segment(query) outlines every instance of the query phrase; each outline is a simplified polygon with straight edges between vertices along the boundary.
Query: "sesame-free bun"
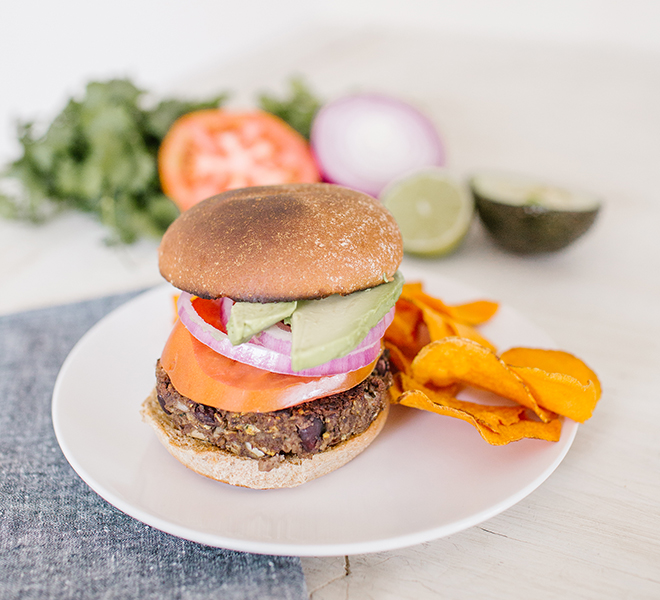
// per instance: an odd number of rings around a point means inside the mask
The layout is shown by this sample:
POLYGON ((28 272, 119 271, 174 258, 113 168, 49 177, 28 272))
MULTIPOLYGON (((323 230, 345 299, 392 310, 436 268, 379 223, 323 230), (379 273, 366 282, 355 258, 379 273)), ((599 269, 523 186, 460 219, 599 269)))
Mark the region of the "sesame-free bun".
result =
POLYGON ((172 455, 187 467, 200 474, 215 480, 237 486, 258 489, 269 489, 294 487, 327 474, 341 467, 361 453, 376 437, 384 426, 389 409, 389 403, 380 413, 374 422, 363 433, 309 458, 286 459, 270 471, 259 471, 259 460, 236 456, 209 443, 183 434, 179 429, 173 426, 168 415, 160 408, 155 389, 143 403, 141 413, 144 421, 152 427, 160 441, 172 455))
POLYGON ((402 239, 394 218, 377 200, 363 193, 330 184, 293 184, 245 188, 226 192, 203 201, 183 213, 166 231, 159 249, 159 265, 162 276, 180 289, 205 298, 228 297, 238 301, 268 302, 318 298, 338 293, 343 295, 378 285, 391 278, 402 260, 402 239))

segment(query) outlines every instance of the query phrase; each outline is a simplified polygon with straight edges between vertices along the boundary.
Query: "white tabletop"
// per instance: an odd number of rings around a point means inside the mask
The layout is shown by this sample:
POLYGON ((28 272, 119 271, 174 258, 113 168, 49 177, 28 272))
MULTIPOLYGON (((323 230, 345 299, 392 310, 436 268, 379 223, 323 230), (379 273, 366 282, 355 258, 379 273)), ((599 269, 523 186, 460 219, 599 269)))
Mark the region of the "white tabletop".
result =
MULTIPOLYGON (((651 52, 572 44, 495 42, 476 38, 438 36, 427 30, 349 31, 332 28, 308 31, 216 68, 211 67, 178 82, 177 88, 199 93, 230 88, 238 91, 233 103, 248 102, 256 90, 281 88, 291 73, 303 73, 316 91, 327 99, 356 89, 392 92, 416 103, 436 120, 448 148, 449 165, 459 177, 481 167, 515 170, 590 190, 602 197, 605 206, 593 230, 566 251, 543 257, 518 257, 495 249, 476 221, 464 246, 451 257, 424 262, 426 268, 480 289, 488 297, 507 303, 543 328, 564 348, 581 357, 599 373, 605 393, 592 419, 580 427, 574 445, 555 473, 536 491, 512 508, 478 527, 416 547, 372 555, 302 559, 309 590, 315 600, 342 598, 660 598, 660 402, 660 234, 660 196, 657 179, 660 172, 660 56, 651 52)), ((155 241, 145 241, 130 247, 105 247, 103 230, 86 216, 67 214, 40 228, 0 221, 0 314, 151 286, 158 282, 155 241)))

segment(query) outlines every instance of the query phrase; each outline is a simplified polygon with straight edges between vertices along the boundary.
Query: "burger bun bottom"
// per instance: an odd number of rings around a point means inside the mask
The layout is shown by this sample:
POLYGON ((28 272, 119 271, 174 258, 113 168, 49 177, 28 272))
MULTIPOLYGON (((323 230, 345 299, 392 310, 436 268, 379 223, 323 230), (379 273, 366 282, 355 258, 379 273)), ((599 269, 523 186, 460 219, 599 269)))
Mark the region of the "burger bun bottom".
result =
POLYGON ((259 471, 259 460, 236 456, 207 442, 185 435, 173 425, 159 404, 155 389, 143 403, 141 413, 144 421, 152 427, 160 441, 174 457, 187 467, 200 474, 215 480, 232 485, 256 489, 270 489, 294 487, 329 473, 344 465, 361 453, 376 437, 383 428, 389 409, 388 404, 365 432, 309 458, 286 459, 276 467, 269 471, 259 471))

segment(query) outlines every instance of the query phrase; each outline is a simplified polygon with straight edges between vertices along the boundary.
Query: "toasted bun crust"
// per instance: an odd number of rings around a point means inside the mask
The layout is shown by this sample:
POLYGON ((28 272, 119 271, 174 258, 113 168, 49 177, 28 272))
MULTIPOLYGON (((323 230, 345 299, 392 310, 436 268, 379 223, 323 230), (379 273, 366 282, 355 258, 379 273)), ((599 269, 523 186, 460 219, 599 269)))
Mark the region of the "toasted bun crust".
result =
POLYGON ((159 404, 155 391, 144 401, 141 412, 143 420, 153 428, 158 438, 172 455, 187 467, 200 474, 215 480, 233 485, 257 489, 269 489, 294 487, 336 470, 354 458, 366 448, 382 430, 389 411, 389 404, 365 432, 330 449, 309 458, 285 461, 270 471, 259 471, 257 460, 239 457, 218 448, 209 443, 186 436, 173 426, 159 404))
POLYGON ((159 249, 159 265, 162 276, 176 287, 205 298, 229 297, 235 300, 263 302, 318 298, 338 293, 343 295, 377 285, 393 275, 402 260, 402 239, 394 218, 379 202, 366 194, 329 184, 294 184, 246 188, 227 192, 203 201, 182 214, 165 233, 159 249))

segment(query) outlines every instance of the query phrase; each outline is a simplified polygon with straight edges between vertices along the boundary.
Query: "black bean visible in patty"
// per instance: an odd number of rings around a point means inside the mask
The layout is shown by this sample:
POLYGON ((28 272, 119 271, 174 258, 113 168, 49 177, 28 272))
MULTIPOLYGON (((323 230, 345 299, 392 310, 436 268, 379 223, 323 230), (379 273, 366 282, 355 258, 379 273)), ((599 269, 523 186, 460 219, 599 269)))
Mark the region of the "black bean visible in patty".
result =
POLYGON ((160 405, 173 422, 184 434, 206 441, 234 454, 259 460, 261 470, 270 470, 286 458, 305 458, 329 448, 365 431, 377 417, 389 400, 387 391, 392 382, 387 356, 383 355, 368 378, 353 388, 343 392, 277 411, 261 413, 249 412, 245 413, 225 411, 195 402, 179 393, 172 384, 169 377, 158 362, 156 368, 157 394, 160 405))

